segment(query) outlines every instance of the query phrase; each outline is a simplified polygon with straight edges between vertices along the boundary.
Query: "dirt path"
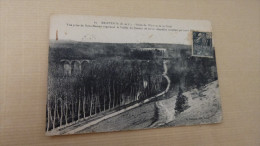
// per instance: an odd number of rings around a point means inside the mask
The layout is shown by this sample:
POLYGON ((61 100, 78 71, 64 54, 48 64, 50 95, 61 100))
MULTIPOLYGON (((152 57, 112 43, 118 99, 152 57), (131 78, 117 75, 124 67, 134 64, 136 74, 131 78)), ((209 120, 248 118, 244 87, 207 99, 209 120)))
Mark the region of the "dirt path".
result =
MULTIPOLYGON (((168 122, 172 121, 174 117, 174 114, 170 111, 168 110, 170 109, 165 108, 164 103, 161 102, 163 101, 158 101, 155 103, 156 109, 158 113, 157 121, 154 121, 154 123, 148 127, 157 127, 163 125, 168 122)), ((167 75, 168 67, 167 69, 166 63, 167 63, 165 60, 164 67, 164 71, 163 75, 167 80, 168 84, 166 89, 163 94, 164 94, 169 91, 171 81, 170 80, 168 76, 167 75)))
POLYGON ((166 91, 165 89, 164 93, 168 92, 168 91, 170 87, 171 81, 169 77, 167 75, 168 69, 166 63, 169 61, 165 61, 162 63, 164 63, 163 67, 164 65, 164 71, 163 75, 166 79, 168 83, 167 86, 166 91))
MULTIPOLYGON (((158 116, 156 121, 152 122, 154 123, 149 126, 150 127, 154 127, 152 128, 158 127, 162 125, 164 125, 174 120, 174 111, 175 111, 174 109, 170 109, 169 107, 165 105, 165 103, 161 100, 162 101, 157 101, 155 104, 158 115, 156 116, 158 116)), ((172 107, 175 105, 170 106, 172 107)))
MULTIPOLYGON (((168 83, 166 88, 167 89, 162 92, 150 98, 143 101, 144 102, 137 103, 124 109, 118 111, 102 117, 96 120, 95 120, 83 125, 82 122, 80 122, 74 125, 73 127, 77 127, 67 132, 64 133, 67 134, 73 134, 83 130, 98 123, 102 121, 110 118, 125 112, 135 108, 148 102, 155 98, 156 98, 163 95, 168 92, 169 88, 170 88, 170 84, 171 82, 168 76, 167 75, 168 70, 167 66, 167 62, 169 62, 165 60, 164 59, 163 64, 164 71, 162 75, 165 77, 168 83)), ((62 131, 58 131, 59 133, 63 133, 62 131)), ((63 129, 66 130, 66 129, 67 128, 63 129)), ((53 132, 54 134, 54 131, 53 132)))

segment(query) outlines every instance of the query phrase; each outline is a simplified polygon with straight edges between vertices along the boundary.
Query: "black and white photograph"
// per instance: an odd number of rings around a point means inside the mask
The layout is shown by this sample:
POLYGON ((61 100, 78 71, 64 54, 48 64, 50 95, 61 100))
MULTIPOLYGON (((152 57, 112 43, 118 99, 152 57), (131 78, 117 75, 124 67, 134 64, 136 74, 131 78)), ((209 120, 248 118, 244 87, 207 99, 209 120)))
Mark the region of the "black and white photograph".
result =
POLYGON ((62 19, 62 21, 52 21, 50 32, 48 79, 48 94, 46 106, 46 136, 59 135, 118 131, 168 127, 188 125, 203 124, 220 123, 222 119, 222 114, 215 54, 214 46, 212 48, 212 38, 211 33, 203 33, 210 30, 211 26, 208 22, 173 20, 143 19, 112 17, 74 16, 59 16, 53 17, 54 20, 62 19), (192 26, 195 24, 206 23, 207 28, 192 26), (202 32, 193 32, 192 29, 200 29, 202 32), (174 27, 179 25, 183 24, 184 27, 174 27))

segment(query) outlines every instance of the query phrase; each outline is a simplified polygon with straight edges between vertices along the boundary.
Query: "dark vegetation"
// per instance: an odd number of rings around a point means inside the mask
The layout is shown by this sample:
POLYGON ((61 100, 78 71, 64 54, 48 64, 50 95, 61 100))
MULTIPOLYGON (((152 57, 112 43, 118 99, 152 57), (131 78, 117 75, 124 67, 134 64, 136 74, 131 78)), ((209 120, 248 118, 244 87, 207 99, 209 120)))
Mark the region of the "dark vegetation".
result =
MULTIPOLYGON (((60 126, 75 122, 83 118, 93 117, 102 112, 107 112, 133 103, 142 101, 165 90, 167 83, 166 79, 162 75, 163 71, 163 60, 166 59, 170 60, 167 65, 168 69, 168 75, 171 81, 171 92, 178 92, 178 89, 185 90, 192 88, 199 88, 207 83, 217 79, 215 59, 205 58, 191 57, 191 50, 190 46, 183 45, 163 44, 120 44, 69 42, 51 42, 50 46, 49 59, 48 94, 47 109, 46 113, 47 131, 60 126), (82 63, 80 72, 77 62, 71 62, 71 74, 69 75, 64 73, 66 63, 60 61, 63 59, 74 60, 90 60, 82 63), (167 59, 157 50, 140 51, 140 48, 165 48, 168 50, 167 59)), ((175 110, 181 110, 181 107, 175 110)), ((180 105, 184 104, 181 101, 180 105)))
POLYGON ((186 91, 189 90, 193 88, 199 88, 212 81, 217 80, 217 74, 216 63, 215 58, 209 58, 197 57, 191 56, 191 54, 190 50, 182 49, 183 50, 179 50, 177 54, 180 54, 176 57, 174 57, 170 58, 170 61, 168 67, 168 76, 170 77, 171 81, 171 89, 178 93, 179 90, 179 86, 182 90, 186 91))
POLYGON ((176 99, 175 108, 175 115, 177 115, 182 112, 188 108, 189 108, 188 102, 188 98, 182 94, 183 92, 181 88, 179 88, 179 91, 176 99))

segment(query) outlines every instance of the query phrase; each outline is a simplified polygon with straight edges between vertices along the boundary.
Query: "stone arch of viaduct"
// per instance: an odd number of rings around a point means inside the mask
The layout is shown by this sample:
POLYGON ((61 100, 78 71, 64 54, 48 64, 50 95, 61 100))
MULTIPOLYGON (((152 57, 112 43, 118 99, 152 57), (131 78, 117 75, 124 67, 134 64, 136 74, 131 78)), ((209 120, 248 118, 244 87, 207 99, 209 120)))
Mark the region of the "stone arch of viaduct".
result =
POLYGON ((73 74, 81 74, 82 70, 82 66, 84 63, 88 63, 91 61, 86 59, 85 59, 75 60, 63 59, 59 61, 62 63, 63 67, 64 75, 67 76, 71 76, 73 74))

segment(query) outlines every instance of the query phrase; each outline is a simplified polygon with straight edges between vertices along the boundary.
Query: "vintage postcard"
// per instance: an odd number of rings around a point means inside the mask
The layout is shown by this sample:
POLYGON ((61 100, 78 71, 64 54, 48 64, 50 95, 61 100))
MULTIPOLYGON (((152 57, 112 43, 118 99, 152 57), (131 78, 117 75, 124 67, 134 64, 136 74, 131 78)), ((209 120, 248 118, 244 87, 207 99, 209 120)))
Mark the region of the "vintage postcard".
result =
POLYGON ((46 111, 46 136, 59 135, 130 130, 187 125, 219 123, 222 119, 222 115, 215 52, 213 43, 211 23, 208 21, 196 20, 159 19, 114 17, 63 15, 55 15, 51 17, 49 40, 48 93, 46 111))

